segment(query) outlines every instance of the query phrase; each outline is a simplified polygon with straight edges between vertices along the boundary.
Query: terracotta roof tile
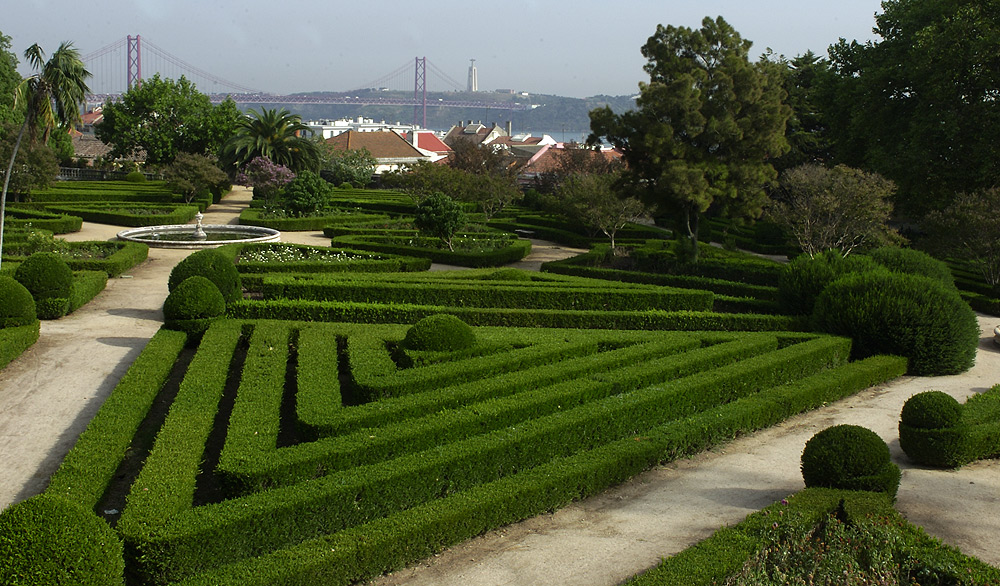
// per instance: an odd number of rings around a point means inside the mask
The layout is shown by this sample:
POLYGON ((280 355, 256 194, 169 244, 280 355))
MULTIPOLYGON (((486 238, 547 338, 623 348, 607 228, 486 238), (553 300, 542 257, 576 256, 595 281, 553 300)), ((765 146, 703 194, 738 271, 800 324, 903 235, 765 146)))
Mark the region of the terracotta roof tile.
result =
POLYGON ((336 150, 358 150, 365 148, 377 159, 423 157, 423 154, 411 145, 396 132, 360 132, 351 130, 325 140, 330 145, 336 150))

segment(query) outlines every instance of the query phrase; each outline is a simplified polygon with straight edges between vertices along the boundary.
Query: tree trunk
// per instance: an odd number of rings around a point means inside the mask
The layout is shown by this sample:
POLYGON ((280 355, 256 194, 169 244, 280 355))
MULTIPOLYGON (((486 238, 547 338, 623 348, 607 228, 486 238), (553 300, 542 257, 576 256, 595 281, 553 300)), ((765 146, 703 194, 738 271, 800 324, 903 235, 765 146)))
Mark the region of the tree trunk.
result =
POLYGON ((20 129, 12 151, 12 154, 6 170, 2 191, 0 194, 0 266, 2 266, 2 255, 6 202, 10 177, 11 177, 12 171, 22 138, 28 125, 28 116, 20 129))
POLYGON ((697 211, 687 206, 684 210, 684 227, 687 231, 687 235, 682 237, 687 239, 687 245, 683 247, 686 258, 684 260, 697 264, 699 258, 698 237, 698 230, 700 215, 697 211))

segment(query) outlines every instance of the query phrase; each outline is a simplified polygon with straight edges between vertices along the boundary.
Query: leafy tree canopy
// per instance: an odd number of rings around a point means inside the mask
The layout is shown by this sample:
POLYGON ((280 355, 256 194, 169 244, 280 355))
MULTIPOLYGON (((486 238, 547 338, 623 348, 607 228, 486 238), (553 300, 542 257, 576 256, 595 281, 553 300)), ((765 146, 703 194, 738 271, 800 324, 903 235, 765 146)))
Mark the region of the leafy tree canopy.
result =
POLYGON ((679 226, 691 241, 690 252, 696 259, 698 216, 713 206, 723 215, 759 217, 766 199, 764 188, 777 177, 769 160, 788 150, 784 127, 792 110, 782 102, 784 95, 778 70, 772 62, 751 63, 747 56, 752 43, 743 39, 722 17, 704 20, 701 30, 659 25, 642 49, 650 82, 641 84, 636 109, 616 116, 609 107, 591 111, 591 142, 603 136, 621 150, 628 165, 624 180, 649 204, 676 216, 679 226))
POLYGON ((812 257, 827 250, 837 250, 843 257, 860 248, 870 248, 889 243, 899 238, 887 224, 892 211, 891 197, 895 190, 895 184, 874 173, 868 173, 842 165, 831 169, 812 163, 789 169, 782 174, 779 188, 775 194, 775 200, 768 211, 771 220, 793 235, 802 251, 812 257))
POLYGON ((419 232, 430 236, 437 237, 453 251, 453 237, 467 223, 467 217, 459 204, 443 193, 435 193, 424 199, 418 206, 415 214, 414 223, 419 232))
POLYGON ((179 152, 172 163, 164 170, 164 175, 167 180, 167 185, 176 193, 180 193, 189 204, 199 193, 219 190, 229 182, 228 176, 218 167, 216 161, 204 155, 179 152))
POLYGON ((647 207, 637 198, 620 194, 616 191, 617 174, 574 174, 568 176, 561 182, 554 195, 556 205, 554 210, 575 224, 583 226, 593 234, 603 233, 609 240, 613 251, 615 248, 615 239, 617 232, 630 222, 636 221, 647 214, 647 207))
POLYGON ((1000 188, 991 188, 960 194, 943 210, 931 212, 926 219, 926 228, 931 236, 931 246, 937 254, 967 261, 977 269, 987 283, 1000 293, 1000 240, 997 236, 1000 232, 1000 188))
MULTIPOLYGON (((15 161, 11 169, 8 191, 22 200, 27 200, 31 191, 49 186, 55 179, 59 171, 56 155, 52 148, 39 142, 33 142, 23 141, 18 149, 15 161)), ((0 161, 9 161, 15 144, 18 132, 18 126, 9 123, 0 125, 0 161)))
POLYGON ((328 181, 335 185, 339 185, 346 182, 356 187, 365 187, 370 183, 378 162, 366 148, 345 150, 341 151, 331 149, 327 144, 321 143, 322 161, 321 159, 322 174, 328 181))
POLYGON ((113 158, 133 158, 144 152, 149 165, 166 165, 173 162, 178 153, 218 156, 222 146, 234 133, 241 115, 235 103, 228 100, 214 107, 207 96, 201 93, 183 76, 178 80, 162 79, 158 74, 127 91, 119 101, 109 101, 103 105, 104 120, 95 129, 96 137, 113 148, 108 155, 113 158))
POLYGON ((285 166, 297 173, 304 170, 318 172, 320 164, 320 150, 316 142, 304 135, 312 132, 301 120, 300 116, 283 109, 264 109, 260 112, 251 109, 248 116, 240 117, 236 133, 225 144, 220 158, 226 171, 235 171, 257 157, 265 157, 277 164, 285 166))
POLYGON ((830 48, 832 65, 839 76, 838 89, 830 98, 831 125, 839 161, 877 171, 899 183, 902 203, 915 214, 945 207, 954 193, 993 186, 1000 174, 1000 142, 994 140, 1000 131, 1000 0, 885 0, 874 30, 882 40, 864 44, 842 41, 830 48))
POLYGON ((14 110, 14 95, 21 78, 17 71, 18 60, 16 56, 11 50, 11 38, 0 32, 0 124, 7 123, 21 123, 22 115, 14 110))

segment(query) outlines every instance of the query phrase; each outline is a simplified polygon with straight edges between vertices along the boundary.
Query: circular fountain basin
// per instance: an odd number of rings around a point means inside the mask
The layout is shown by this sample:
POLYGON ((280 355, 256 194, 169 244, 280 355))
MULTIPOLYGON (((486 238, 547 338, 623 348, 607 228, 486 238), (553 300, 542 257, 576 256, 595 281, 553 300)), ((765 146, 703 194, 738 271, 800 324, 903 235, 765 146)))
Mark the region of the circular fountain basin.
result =
POLYGON ((196 236, 196 226, 189 224, 149 226, 124 230, 117 234, 118 239, 128 241, 143 243, 153 247, 189 249, 215 247, 234 243, 280 242, 280 232, 271 228, 236 225, 200 225, 204 232, 204 237, 196 236))

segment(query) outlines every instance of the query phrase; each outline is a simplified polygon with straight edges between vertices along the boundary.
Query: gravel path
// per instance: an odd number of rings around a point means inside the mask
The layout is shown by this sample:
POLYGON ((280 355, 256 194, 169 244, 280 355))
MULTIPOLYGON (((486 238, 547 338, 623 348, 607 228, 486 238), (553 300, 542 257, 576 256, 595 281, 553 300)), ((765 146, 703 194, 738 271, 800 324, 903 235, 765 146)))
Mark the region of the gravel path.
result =
MULTIPOLYGON (((897 507, 906 517, 939 538, 994 565, 1000 565, 1000 515, 1000 463, 995 460, 978 462, 953 472, 912 467, 899 450, 896 428, 900 408, 908 396, 927 389, 943 390, 961 399, 1000 382, 1000 353, 991 340, 996 318, 979 316, 983 334, 975 368, 958 376, 920 378, 906 377, 736 441, 717 450, 648 471, 625 484, 552 513, 494 531, 446 551, 428 561, 376 580, 378 585, 517 585, 555 582, 588 586, 615 584, 702 539, 721 526, 736 523, 750 513, 802 488, 797 461, 805 442, 817 431, 836 423, 853 423, 875 429, 889 444, 895 461, 904 469, 897 507)), ((147 261, 122 277, 110 280, 106 290, 85 307, 59 320, 42 322, 40 341, 0 372, 0 508, 41 492, 66 453, 122 375, 162 322, 161 310, 170 269, 191 251, 153 248, 147 261)), ((239 188, 207 212, 204 223, 233 223, 250 194, 239 188)), ((542 262, 582 252, 534 240, 532 255, 514 266, 535 270, 542 262)), ((102 240, 112 238, 119 228, 86 223, 82 232, 67 235, 67 240, 102 240)), ((284 241, 323 246, 330 242, 318 231, 283 234, 284 241)))

